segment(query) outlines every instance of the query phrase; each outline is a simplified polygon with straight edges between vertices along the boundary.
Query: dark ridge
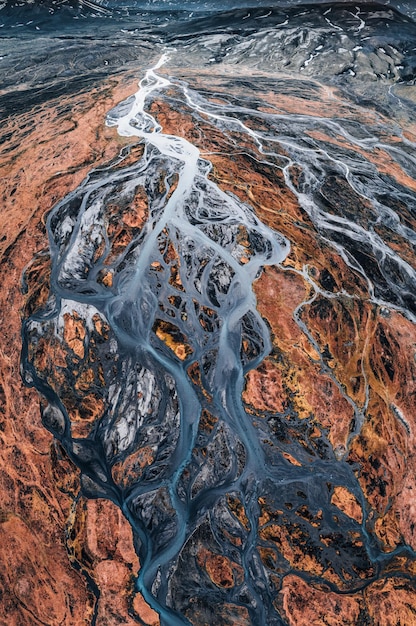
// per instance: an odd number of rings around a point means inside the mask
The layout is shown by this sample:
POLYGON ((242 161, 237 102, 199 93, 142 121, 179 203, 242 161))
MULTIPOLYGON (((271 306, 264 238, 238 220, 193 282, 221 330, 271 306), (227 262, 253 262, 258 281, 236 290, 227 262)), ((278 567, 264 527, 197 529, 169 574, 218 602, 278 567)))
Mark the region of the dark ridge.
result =
MULTIPOLYGON (((187 21, 186 32, 182 32, 181 24, 172 24, 169 29, 171 36, 185 40, 196 35, 212 34, 216 32, 225 32, 238 35, 248 35, 264 27, 284 26, 286 18, 290 18, 289 26, 293 26, 293 20, 299 17, 303 19, 305 27, 314 27, 316 19, 323 18, 329 7, 331 8, 331 20, 336 20, 338 14, 342 12, 343 23, 345 23, 345 12, 356 11, 358 7, 362 16, 370 17, 371 13, 391 11, 392 17, 389 21, 401 25, 414 25, 413 19, 401 13, 392 6, 388 6, 375 2, 340 2, 334 3, 326 1, 322 3, 306 3, 295 6, 285 3, 259 7, 248 6, 244 8, 216 11, 211 11, 209 15, 199 15, 187 21)), ((372 22, 373 27, 385 27, 386 17, 374 15, 372 22)))
POLYGON ((38 34, 54 33, 58 31, 76 27, 80 29, 92 23, 102 26, 105 21, 114 21, 108 18, 115 16, 115 12, 103 8, 92 2, 80 0, 42 0, 33 2, 8 2, 0 6, 1 37, 21 37, 27 33, 38 34))
POLYGON ((154 2, 144 0, 127 2, 110 0, 41 0, 34 2, 28 0, 7 2, 0 8, 0 24, 13 29, 17 28, 20 33, 27 27, 43 30, 54 29, 65 26, 76 20, 79 27, 90 18, 106 18, 125 19, 133 28, 138 26, 137 21, 139 17, 149 25, 169 24, 181 31, 181 24, 186 23, 189 35, 226 29, 227 32, 240 33, 252 29, 257 30, 263 25, 274 26, 290 12, 292 17, 300 13, 323 14, 330 7, 334 13, 338 10, 355 11, 359 8, 361 12, 390 11, 394 14, 394 21, 398 20, 402 23, 411 22, 416 15, 416 10, 411 8, 407 10, 402 4, 367 0, 363 3, 350 1, 332 3, 327 0, 308 1, 284 0, 273 2, 260 0, 221 1, 206 2, 199 0, 191 0, 166 4, 165 0, 154 2), (257 21, 266 17, 267 13, 267 19, 264 23, 257 21))
MULTIPOLYGON (((312 3, 307 0, 276 0, 272 2, 268 0, 212 0, 208 1, 198 0, 181 0, 174 3, 178 11, 201 13, 219 13, 225 10, 234 11, 241 9, 247 11, 278 9, 305 8, 312 6, 316 8, 334 5, 328 0, 316 0, 312 3)), ((64 0, 63 4, 77 4, 90 9, 105 12, 115 11, 132 12, 151 11, 156 12, 165 10, 167 0, 78 0, 64 0)), ((414 3, 410 0, 406 1, 396 0, 367 0, 364 4, 381 9, 393 9, 405 16, 414 18, 416 14, 414 3)), ((351 2, 351 0, 338 0, 338 5, 355 7, 360 6, 360 2, 351 2)), ((51 5, 57 4, 54 0, 48 0, 51 5)))

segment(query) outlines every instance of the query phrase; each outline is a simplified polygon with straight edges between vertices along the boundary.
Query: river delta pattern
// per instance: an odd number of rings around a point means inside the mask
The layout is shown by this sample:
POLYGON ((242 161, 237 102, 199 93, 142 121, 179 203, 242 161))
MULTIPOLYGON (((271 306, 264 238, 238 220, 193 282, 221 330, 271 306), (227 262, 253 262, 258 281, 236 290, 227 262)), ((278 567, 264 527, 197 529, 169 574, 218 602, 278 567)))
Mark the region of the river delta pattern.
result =
POLYGON ((142 64, 138 91, 117 104, 103 120, 122 146, 117 156, 93 165, 82 182, 57 201, 45 220, 50 247, 39 252, 25 270, 22 372, 25 383, 41 392, 41 421, 59 442, 61 453, 80 469, 81 482, 68 523, 67 548, 73 565, 80 569, 97 599, 89 623, 160 623, 165 625, 408 624, 416 623, 414 494, 415 266, 414 259, 415 163, 414 90, 406 44, 416 32, 411 21, 384 7, 324 7, 316 13, 288 12, 268 23, 269 11, 242 12, 240 32, 230 32, 229 24, 211 35, 212 17, 195 33, 153 44, 147 68, 142 64), (141 567, 129 583, 129 619, 115 615, 99 618, 100 589, 78 544, 79 503, 83 498, 111 500, 130 522, 141 567), (402 32, 401 47, 379 39, 398 20, 402 32), (144 617, 133 602, 134 595, 141 596, 151 609, 144 617), (338 70, 339 84, 324 76, 338 70))

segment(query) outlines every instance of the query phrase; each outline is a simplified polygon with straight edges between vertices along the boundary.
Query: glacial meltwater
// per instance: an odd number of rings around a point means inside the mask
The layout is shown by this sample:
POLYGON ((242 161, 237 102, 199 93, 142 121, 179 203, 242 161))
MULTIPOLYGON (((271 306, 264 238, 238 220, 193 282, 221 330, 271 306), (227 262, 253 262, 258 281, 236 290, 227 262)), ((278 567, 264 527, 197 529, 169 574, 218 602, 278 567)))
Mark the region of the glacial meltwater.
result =
MULTIPOLYGON (((24 116, 4 142, 25 129, 18 144, 23 147, 49 110, 55 111, 53 133, 62 134, 62 144, 45 177, 51 206, 44 218, 44 238, 22 276, 26 302, 23 319, 21 371, 24 382, 41 394, 41 420, 80 475, 80 486, 74 493, 67 540, 68 552, 94 599, 88 625, 119 624, 297 626, 304 624, 416 624, 415 420, 416 338, 416 197, 416 32, 413 3, 282 2, 97 2, 0 3, 2 87, 0 99, 4 119, 24 116), (72 547, 82 540, 79 502, 107 499, 120 509, 130 525, 139 566, 114 593, 130 599, 125 613, 104 607, 105 585, 87 552, 72 547), (74 119, 99 84, 113 90, 126 74, 132 88, 112 109, 95 114, 105 136, 89 134, 90 160, 75 166, 77 144, 70 141, 79 124, 93 128, 93 106, 85 123, 74 119), (60 196, 51 181, 73 176, 60 196), (138 596, 153 617, 139 611, 138 596), (117 147, 108 156, 105 141, 117 147)), ((33 624, 74 624, 68 616, 64 622, 35 620, 33 624)))

